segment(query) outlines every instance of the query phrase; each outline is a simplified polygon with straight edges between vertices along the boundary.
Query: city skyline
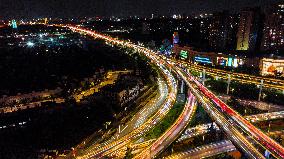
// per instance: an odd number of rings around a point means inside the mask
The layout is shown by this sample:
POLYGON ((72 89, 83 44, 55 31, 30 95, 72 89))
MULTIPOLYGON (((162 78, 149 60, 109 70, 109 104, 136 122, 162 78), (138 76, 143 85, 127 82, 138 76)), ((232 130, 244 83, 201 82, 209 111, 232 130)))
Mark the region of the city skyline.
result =
POLYGON ((117 1, 107 0, 84 0, 80 1, 70 0, 0 0, 0 74, 4 77, 0 78, 0 159, 56 158, 61 159, 100 159, 104 158, 147 159, 157 158, 176 159, 193 158, 234 159, 253 158, 257 159, 276 158, 284 158, 284 1, 274 0, 124 0, 117 1))
POLYGON ((49 17, 72 18, 81 17, 88 16, 86 17, 99 16, 140 16, 163 15, 167 16, 175 14, 187 14, 185 15, 197 14, 207 12, 215 12, 224 10, 237 11, 241 9, 246 7, 259 6, 281 2, 281 0, 254 0, 250 1, 240 0, 235 0, 231 1, 227 0, 222 0, 214 1, 206 0, 198 1, 194 0, 186 1, 177 0, 177 1, 168 0, 148 1, 150 0, 142 1, 133 1, 125 0, 113 2, 109 0, 99 1, 84 0, 79 2, 74 0, 44 1, 37 1, 33 0, 27 1, 22 0, 18 1, 13 0, 9 1, 5 0, 1 0, 0 3, 1 4, 0 8, 1 12, 0 15, 0 19, 18 18, 28 18, 49 17))

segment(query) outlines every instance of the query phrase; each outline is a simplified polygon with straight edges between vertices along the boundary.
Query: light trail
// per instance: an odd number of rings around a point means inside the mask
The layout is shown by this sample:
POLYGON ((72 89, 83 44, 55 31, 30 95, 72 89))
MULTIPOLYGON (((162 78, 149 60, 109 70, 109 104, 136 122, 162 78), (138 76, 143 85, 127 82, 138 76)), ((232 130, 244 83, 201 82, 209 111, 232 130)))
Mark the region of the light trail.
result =
MULTIPOLYGON (((276 142, 254 126, 222 101, 193 77, 186 72, 174 63, 174 64, 168 63, 172 69, 175 69, 183 78, 189 86, 194 95, 203 103, 204 107, 210 115, 223 130, 229 135, 231 135, 231 139, 243 149, 247 154, 253 158, 264 158, 246 139, 240 132, 237 127, 239 127, 248 134, 266 149, 270 151, 272 154, 278 158, 284 158, 284 148, 276 142), (232 123, 226 119, 228 117, 232 118, 234 123, 232 123), (218 110, 221 109, 222 111, 218 110)), ((167 72, 164 65, 165 61, 161 60, 157 54, 153 51, 148 49, 141 46, 136 45, 128 41, 119 40, 108 36, 97 33, 93 31, 82 28, 71 26, 67 26, 71 29, 77 32, 82 32, 97 38, 105 40, 114 44, 137 50, 138 52, 142 52, 146 56, 154 63, 160 66, 160 69, 167 72)), ((110 149, 109 147, 104 147, 94 153, 87 153, 84 158, 90 158, 94 157, 94 154, 100 154, 110 149)), ((164 106, 165 106, 162 110, 161 114, 165 114, 169 108, 172 101, 168 101, 164 106)), ((130 140, 122 138, 124 139, 111 144, 111 148, 112 147, 130 140)), ((170 99, 175 99, 174 96, 170 96, 170 99)), ((158 121, 154 120, 152 124, 154 124, 158 121)), ((171 75, 166 73, 169 77, 171 75)))
MULTIPOLYGON (((180 74, 186 74, 187 77, 183 77, 185 78, 189 78, 192 84, 197 86, 197 87, 200 91, 199 95, 200 94, 202 94, 217 106, 216 108, 220 108, 221 109, 223 114, 232 118, 234 122, 234 123, 240 127, 248 134, 254 139, 262 146, 266 149, 270 151, 274 156, 280 158, 284 158, 284 148, 275 141, 269 137, 249 122, 240 115, 226 104, 222 101, 215 95, 201 84, 197 79, 190 75, 182 69, 178 69, 180 70, 180 74)), ((212 112, 207 112, 211 113, 212 116, 212 112)), ((213 107, 212 107, 212 108, 216 109, 213 107)), ((219 120, 215 121, 218 122, 218 121, 219 120)))
POLYGON ((284 90, 284 80, 272 78, 257 76, 252 75, 248 74, 240 73, 236 73, 229 71, 222 70, 194 64, 187 62, 179 60, 171 59, 176 62, 174 63, 179 63, 186 67, 186 68, 197 72, 202 72, 204 69, 206 72, 206 74, 226 80, 228 79, 228 75, 232 76, 231 77, 230 79, 241 83, 252 84, 259 85, 261 84, 261 80, 263 80, 263 87, 281 90, 284 90))
POLYGON ((175 153, 169 156, 162 158, 165 159, 187 159, 185 158, 192 159, 196 159, 205 158, 219 154, 226 152, 236 151, 236 149, 232 142, 226 140, 224 141, 218 142, 198 147, 182 152, 175 153))
POLYGON ((189 91, 189 95, 187 99, 187 102, 181 114, 172 126, 167 130, 166 130, 164 134, 160 137, 153 143, 147 148, 139 154, 134 157, 134 159, 148 159, 158 157, 156 156, 160 153, 174 141, 186 127, 192 118, 197 106, 196 103, 195 96, 191 93, 189 91))
POLYGON ((130 133, 118 139, 113 142, 102 145, 84 152, 84 154, 79 156, 75 156, 79 159, 96 158, 100 158, 104 156, 106 156, 112 152, 128 144, 133 140, 141 136, 151 129, 151 128, 163 118, 172 107, 176 99, 177 91, 177 85, 175 79, 169 71, 160 63, 156 57, 152 55, 144 48, 135 45, 129 42, 126 42, 115 39, 104 35, 98 34, 96 32, 84 29, 71 26, 68 26, 70 29, 76 32, 81 32, 86 34, 106 41, 119 46, 132 48, 141 53, 142 53, 158 66, 163 73, 166 79, 168 86, 169 84, 170 91, 166 100, 162 105, 161 109, 148 120, 141 126, 134 130, 130 133))

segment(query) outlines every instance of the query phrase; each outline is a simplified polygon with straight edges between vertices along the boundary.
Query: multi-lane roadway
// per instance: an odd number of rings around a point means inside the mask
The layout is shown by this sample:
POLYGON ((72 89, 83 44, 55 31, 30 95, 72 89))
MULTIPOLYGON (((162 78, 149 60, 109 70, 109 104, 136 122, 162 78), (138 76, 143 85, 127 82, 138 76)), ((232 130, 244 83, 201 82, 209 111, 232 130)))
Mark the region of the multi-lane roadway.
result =
POLYGON ((110 143, 102 144, 92 148, 75 157, 78 158, 101 158, 109 155, 125 146, 129 145, 133 141, 145 134, 147 132, 164 117, 167 113, 172 107, 176 99, 177 91, 177 87, 176 80, 168 69, 160 63, 156 57, 146 53, 144 48, 138 47, 131 43, 114 39, 110 37, 95 33, 96 32, 80 28, 70 26, 68 27, 74 31, 79 32, 98 38, 102 39, 106 41, 120 46, 133 48, 137 51, 142 52, 146 56, 154 63, 158 66, 165 77, 169 88, 169 93, 167 97, 165 102, 163 103, 158 111, 143 124, 129 133, 110 143))
MULTIPOLYGON (((215 129, 213 130, 219 131, 220 129, 216 124, 215 122, 211 123, 210 123, 198 125, 194 127, 187 128, 184 132, 176 141, 176 142, 180 142, 190 138, 208 133, 210 130, 211 129, 215 129)), ((263 121, 279 119, 284 119, 284 111, 279 111, 281 112, 275 112, 259 114, 248 116, 247 116, 244 118, 253 123, 263 121)))
POLYGON ((207 74, 211 76, 216 77, 227 80, 230 74, 230 80, 233 80, 242 83, 259 85, 261 84, 261 80, 263 80, 263 87, 276 89, 280 90, 284 90, 284 80, 272 78, 270 78, 258 76, 248 74, 231 72, 232 71, 227 71, 219 69, 212 68, 183 61, 182 61, 173 60, 177 63, 179 63, 183 65, 189 69, 198 72, 203 72, 204 69, 206 73, 207 74))
POLYGON ((134 157, 134 159, 143 159, 154 158, 160 153, 173 142, 181 134, 188 124, 190 120, 191 120, 196 109, 196 101, 194 95, 191 93, 189 93, 189 97, 187 98, 187 102, 183 111, 181 114, 172 126, 160 137, 153 143, 149 146, 143 151, 139 154, 134 157))
POLYGON ((278 143, 269 137, 264 133, 260 130, 254 126, 243 117, 231 108, 205 87, 194 77, 189 74, 184 68, 178 68, 181 74, 183 74, 183 78, 187 79, 188 84, 192 86, 192 90, 199 96, 201 96, 200 101, 205 100, 203 105, 205 109, 214 120, 223 130, 228 131, 226 135, 233 137, 232 141, 236 144, 246 152, 253 158, 259 158, 261 157, 257 152, 255 147, 249 142, 248 142, 243 134, 247 134, 251 137, 264 148, 270 152, 270 153, 279 158, 284 158, 284 148, 278 143))
POLYGON ((175 153, 171 155, 164 158, 165 159, 187 159, 185 158, 192 159, 199 159, 208 157, 213 156, 217 154, 220 154, 225 152, 236 151, 236 149, 234 145, 233 145, 231 141, 225 140, 226 141, 222 141, 214 143, 194 148, 187 151, 175 153))
MULTIPOLYGON (((118 40, 114 38, 97 33, 93 31, 81 28, 69 26, 69 28, 75 31, 80 32, 91 35, 91 36, 102 39, 115 44, 126 47, 131 48, 143 53, 153 62, 157 64, 163 71, 167 72, 165 67, 169 67, 177 72, 186 82, 189 87, 191 92, 196 96, 198 100, 202 102, 205 109, 210 115, 211 117, 236 145, 246 153, 249 157, 254 158, 264 158, 262 154, 257 150, 253 144, 246 139, 246 135, 250 137, 257 143, 267 150, 277 158, 284 158, 284 148, 261 131, 254 126, 253 125, 223 102, 215 95, 206 88, 194 77, 189 74, 184 67, 177 62, 166 60, 163 61, 168 62, 165 66, 161 64, 161 60, 156 53, 146 48, 139 46, 127 41, 118 40)), ((133 133, 124 137, 105 147, 101 147, 98 149, 91 152, 87 152, 79 158, 90 158, 99 157, 109 150, 123 143, 130 140, 130 138, 137 137, 140 133, 137 132, 137 134, 133 133)), ((164 105, 166 109, 169 109, 171 104, 175 101, 175 95, 171 95, 169 101, 164 105)), ((153 126, 158 120, 150 120, 150 122, 146 122, 146 127, 152 124, 153 126)), ((170 76, 169 81, 173 80, 170 73, 164 73, 168 76, 170 76)), ((158 115, 164 114, 166 111, 159 112, 158 115)), ((140 131, 140 127, 137 129, 135 129, 140 131)), ((264 85, 268 87, 270 85, 264 85)))

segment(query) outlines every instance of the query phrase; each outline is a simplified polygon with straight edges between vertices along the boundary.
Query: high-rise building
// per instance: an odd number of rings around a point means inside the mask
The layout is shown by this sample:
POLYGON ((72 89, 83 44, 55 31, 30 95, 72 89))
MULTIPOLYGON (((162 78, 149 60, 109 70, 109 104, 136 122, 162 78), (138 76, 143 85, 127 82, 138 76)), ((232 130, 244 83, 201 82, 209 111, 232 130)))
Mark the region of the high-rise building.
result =
POLYGON ((46 25, 48 22, 47 18, 44 18, 44 24, 46 25))
POLYGON ((13 19, 11 23, 12 28, 15 29, 17 28, 17 25, 16 20, 13 19))
POLYGON ((142 34, 147 34, 151 33, 149 32, 150 26, 151 25, 145 22, 143 22, 142 25, 142 34))
POLYGON ((249 48, 249 41, 251 29, 253 18, 253 12, 251 11, 242 11, 240 15, 240 20, 238 29, 237 38, 237 50, 248 50, 249 48))
POLYGON ((225 40, 225 35, 226 33, 224 32, 225 28, 225 23, 224 25, 225 17, 226 15, 222 13, 216 13, 218 14, 214 14, 208 27, 208 34, 209 32, 208 39, 209 45, 212 49, 216 50, 223 49, 225 46, 226 41, 225 40))
POLYGON ((225 12, 218 13, 214 14, 211 18, 206 20, 206 21, 201 20, 201 25, 202 32, 207 33, 208 35, 208 43, 210 48, 214 50, 221 51, 228 50, 232 49, 235 45, 234 42, 236 38, 235 37, 237 20, 236 22, 236 16, 232 15, 225 11, 225 12), (205 30, 207 29, 208 31, 205 30))
POLYGON ((174 32, 173 37, 173 44, 178 44, 179 42, 179 37, 178 32, 174 32))
POLYGON ((261 35, 262 25, 261 18, 260 19, 261 13, 260 9, 247 9, 242 11, 241 10, 238 28, 237 37, 237 46, 236 50, 249 51, 254 51, 259 48, 259 43, 261 35))
POLYGON ((199 35, 201 43, 208 43, 209 31, 209 29, 208 29, 211 22, 212 17, 207 17, 205 18, 200 19, 200 22, 199 20, 200 26, 199 24, 200 31, 199 29, 200 37, 199 35))
POLYGON ((284 49, 284 4, 278 4, 280 5, 275 5, 267 7, 265 10, 265 19, 263 33, 263 37, 261 47, 262 50, 273 50, 284 49))

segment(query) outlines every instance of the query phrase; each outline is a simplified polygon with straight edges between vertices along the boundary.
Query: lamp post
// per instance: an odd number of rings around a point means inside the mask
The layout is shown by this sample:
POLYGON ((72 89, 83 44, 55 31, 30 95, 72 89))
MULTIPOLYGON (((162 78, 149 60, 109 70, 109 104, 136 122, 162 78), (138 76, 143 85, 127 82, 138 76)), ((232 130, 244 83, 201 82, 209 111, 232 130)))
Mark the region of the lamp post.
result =
POLYGON ((202 84, 205 85, 206 76, 206 72, 204 68, 202 74, 202 84))
POLYGON ((226 92, 228 96, 230 88, 231 76, 232 75, 228 74, 227 87, 227 92, 226 92))
POLYGON ((259 91, 258 101, 260 101, 262 92, 263 84, 264 80, 262 79, 260 84, 259 87, 260 88, 259 91))
POLYGON ((181 94, 185 93, 184 92, 184 81, 182 79, 181 88, 181 94))

